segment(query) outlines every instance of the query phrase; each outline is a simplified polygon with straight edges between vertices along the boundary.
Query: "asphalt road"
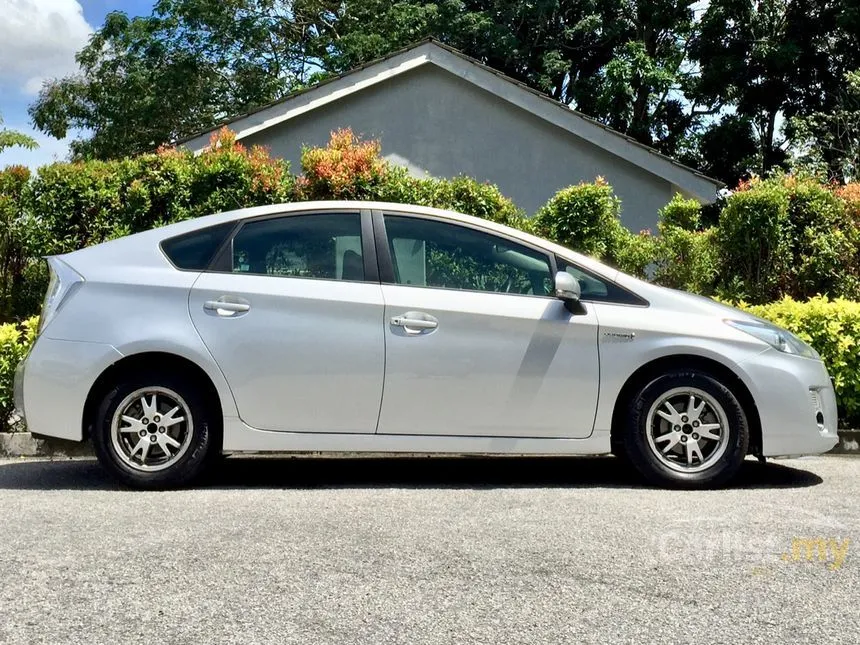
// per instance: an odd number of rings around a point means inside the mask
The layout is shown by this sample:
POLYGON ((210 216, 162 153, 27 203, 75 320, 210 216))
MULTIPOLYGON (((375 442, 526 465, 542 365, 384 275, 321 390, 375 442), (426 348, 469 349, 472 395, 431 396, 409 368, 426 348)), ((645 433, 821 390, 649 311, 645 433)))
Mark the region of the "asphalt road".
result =
POLYGON ((613 459, 230 459, 197 490, 143 493, 117 489, 93 461, 0 461, 0 643, 200 643, 403 644, 444 643, 711 643, 860 643, 860 458, 828 457, 761 464, 747 462, 737 488, 722 491, 676 492, 644 488, 613 459), (808 551, 795 538, 823 538, 823 562, 815 545, 808 551))

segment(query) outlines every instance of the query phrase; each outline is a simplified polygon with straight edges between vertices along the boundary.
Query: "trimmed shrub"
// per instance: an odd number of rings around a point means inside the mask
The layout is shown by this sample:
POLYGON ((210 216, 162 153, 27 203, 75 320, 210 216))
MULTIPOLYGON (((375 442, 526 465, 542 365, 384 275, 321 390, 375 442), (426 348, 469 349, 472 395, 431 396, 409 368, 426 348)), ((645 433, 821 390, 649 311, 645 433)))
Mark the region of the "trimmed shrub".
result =
POLYGON ((713 292, 719 269, 719 251, 717 247, 717 229, 712 227, 700 231, 702 206, 695 199, 688 199, 679 194, 675 194, 668 204, 658 212, 659 220, 658 224, 659 236, 654 239, 652 255, 651 280, 663 286, 703 294, 709 294, 713 292))
POLYGON ((453 209, 482 218, 522 228, 529 228, 523 213, 493 185, 464 177, 444 179, 410 177, 405 168, 389 165, 381 156, 378 141, 361 142, 349 129, 333 132, 326 148, 304 148, 302 155, 303 176, 296 178, 285 161, 271 158, 264 147, 244 147, 229 130, 223 129, 212 136, 209 148, 197 156, 184 149, 162 148, 155 153, 119 160, 51 164, 41 168, 32 179, 26 169, 11 168, 0 173, 0 220, 4 225, 0 238, 0 321, 20 319, 37 312, 48 278, 40 256, 68 252, 114 238, 182 220, 243 207, 310 199, 373 199, 411 203, 453 209))
POLYGON ((38 318, 33 317, 22 323, 0 324, 0 432, 12 431, 11 417, 14 405, 13 392, 14 373, 18 364, 26 355, 35 340, 38 323, 38 318))
POLYGON ((701 225, 702 213, 702 206, 696 199, 688 199, 684 197, 680 193, 676 193, 672 198, 668 204, 658 211, 659 221, 665 226, 670 226, 679 228, 690 231, 694 231, 699 229, 701 225))
POLYGON ((36 246, 43 255, 61 254, 106 240, 124 209, 121 200, 122 175, 126 174, 127 169, 121 169, 120 162, 93 162, 56 163, 40 167, 30 187, 30 200, 31 216, 38 222, 36 246))
POLYGON ((657 253, 659 238, 652 235, 650 230, 644 230, 636 235, 625 230, 618 238, 618 242, 615 254, 615 264, 619 270, 642 279, 648 279, 654 264, 657 253))
POLYGON ((250 206, 291 201, 295 191, 295 181, 286 162, 270 158, 266 149, 256 146, 250 149, 236 142, 234 133, 223 130, 212 136, 209 149, 196 156, 186 150, 162 149, 155 153, 114 161, 95 161, 53 164, 40 168, 29 187, 29 208, 41 235, 35 242, 41 254, 65 253, 123 235, 198 216, 250 206))
POLYGON ((304 148, 302 152, 302 176, 297 179, 297 199, 365 199, 413 204, 453 210, 484 219, 520 228, 528 226, 523 212, 494 185, 463 176, 450 179, 430 178, 416 178, 410 175, 405 168, 391 165, 381 157, 381 148, 377 141, 362 142, 348 129, 331 132, 331 140, 325 148, 304 148))
POLYGON ((806 299, 819 293, 860 299, 860 261, 857 256, 860 251, 860 233, 846 211, 846 204, 828 186, 811 177, 777 176, 771 181, 781 181, 787 190, 789 201, 789 220, 790 228, 787 233, 791 250, 791 271, 787 293, 798 299, 806 299))
POLYGON ((815 297, 806 302, 799 302, 787 297, 776 302, 755 306, 739 305, 743 309, 768 320, 792 332, 815 348, 821 356, 834 382, 843 426, 860 427, 860 355, 860 303, 841 299, 829 300, 824 297, 815 297))
POLYGON ((700 294, 712 294, 719 269, 719 251, 717 247, 717 229, 711 228, 701 231, 690 230, 676 226, 661 224, 660 229, 661 234, 656 242, 653 280, 660 285, 700 294))
POLYGON ((535 234, 587 255, 613 263, 630 234, 620 222, 621 202, 610 186, 601 176, 592 183, 583 183, 560 190, 535 215, 533 223, 535 234))
POLYGON ((388 201, 396 201, 452 210, 516 228, 528 229, 528 221, 523 212, 511 200, 504 196, 495 184, 483 183, 469 177, 459 176, 452 179, 438 179, 434 178, 416 179, 407 176, 398 182, 401 187, 396 195, 398 199, 394 200, 387 196, 383 197, 388 201))
POLYGON ((821 293, 836 297, 860 298, 860 230, 850 211, 851 202, 814 178, 788 175, 776 175, 766 180, 755 179, 745 183, 728 199, 720 217, 718 236, 722 259, 720 293, 727 297, 762 303, 786 295, 802 300, 821 293))
MULTIPOLYGON (((260 146, 253 146, 249 149, 236 141, 234 133, 223 127, 211 140, 207 150, 193 158, 187 206, 187 212, 179 213, 167 220, 171 222, 235 209, 294 201, 296 190, 296 177, 291 174, 289 164, 286 160, 272 158, 267 148, 260 146)), ((188 155, 184 150, 175 150, 161 153, 165 155, 188 155)))
POLYGON ((836 189, 836 196, 842 201, 845 206, 846 212, 849 217, 855 226, 860 227, 860 182, 852 182, 836 189))
POLYGON ((720 217, 717 237, 721 253, 721 296, 761 303, 778 298, 788 287, 786 277, 790 261, 790 248, 785 234, 789 226, 789 201, 787 192, 783 186, 774 182, 759 182, 754 187, 737 192, 728 199, 720 217))
POLYGON ((31 306, 31 284, 27 279, 28 275, 32 275, 35 263, 31 258, 31 238, 34 234, 30 219, 24 216, 23 197, 28 188, 30 177, 29 169, 21 166, 10 166, 0 172, 0 323, 15 319, 19 311, 27 311, 31 306))
POLYGON ((303 147, 301 155, 301 163, 303 174, 297 181, 297 196, 299 200, 335 199, 356 200, 377 198, 389 169, 388 163, 380 156, 381 146, 378 141, 360 141, 349 128, 332 132, 329 144, 324 148, 315 148, 303 147))

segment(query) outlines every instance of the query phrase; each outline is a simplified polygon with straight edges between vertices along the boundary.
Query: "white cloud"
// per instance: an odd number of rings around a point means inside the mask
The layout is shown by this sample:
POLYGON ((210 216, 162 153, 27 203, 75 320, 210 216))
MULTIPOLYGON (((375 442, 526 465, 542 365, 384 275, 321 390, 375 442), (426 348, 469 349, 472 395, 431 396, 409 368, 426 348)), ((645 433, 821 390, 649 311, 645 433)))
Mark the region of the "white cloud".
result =
POLYGON ((22 91, 27 95, 34 95, 38 93, 41 87, 45 80, 45 78, 41 76, 34 76, 27 79, 23 86, 22 91))
POLYGON ((74 72, 77 68, 74 56, 86 43, 93 30, 84 18, 82 8, 77 0, 0 0, 0 81, 1 85, 17 87, 24 93, 35 95, 44 79, 61 77, 74 72))

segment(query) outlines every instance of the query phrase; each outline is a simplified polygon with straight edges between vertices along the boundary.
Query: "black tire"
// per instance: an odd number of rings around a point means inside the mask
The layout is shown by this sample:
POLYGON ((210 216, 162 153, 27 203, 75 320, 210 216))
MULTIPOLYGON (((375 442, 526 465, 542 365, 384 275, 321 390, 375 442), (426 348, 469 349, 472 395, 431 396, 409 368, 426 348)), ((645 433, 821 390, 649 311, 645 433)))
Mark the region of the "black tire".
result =
MULTIPOLYGON (((712 488, 724 485, 737 473, 747 453, 749 442, 749 425, 743 408, 731 389, 708 373, 693 369, 677 369, 652 379, 633 395, 627 405, 620 430, 626 457, 646 479, 656 485, 675 488, 712 488), (690 388, 706 393, 721 407, 728 425, 724 448, 720 456, 715 449, 712 454, 713 463, 698 472, 683 472, 684 465, 669 466, 655 454, 657 449, 650 446, 665 438, 661 435, 657 440, 649 442, 648 414, 654 404, 670 393, 685 388, 690 388)), ((685 424, 677 437, 696 430, 685 424)), ((676 458, 682 460, 686 443, 675 449, 682 454, 676 458)), ((704 462, 697 462, 695 455, 692 464, 702 466, 704 462)), ((688 442, 695 435, 689 434, 683 441, 688 442)), ((669 441, 664 441, 659 447, 668 446, 669 441)), ((716 441, 709 445, 723 445, 716 441)))
POLYGON ((92 432, 92 440, 95 453, 100 463, 120 482, 132 488, 153 490, 183 487, 195 480, 220 453, 221 429, 221 418, 218 408, 193 376, 180 371, 169 371, 162 372, 125 373, 120 376, 117 383, 105 394, 97 410, 92 432), (111 424, 119 405, 131 394, 148 387, 168 389, 181 396, 190 412, 192 422, 189 442, 182 455, 162 470, 146 472, 132 467, 119 455, 112 439, 111 424))

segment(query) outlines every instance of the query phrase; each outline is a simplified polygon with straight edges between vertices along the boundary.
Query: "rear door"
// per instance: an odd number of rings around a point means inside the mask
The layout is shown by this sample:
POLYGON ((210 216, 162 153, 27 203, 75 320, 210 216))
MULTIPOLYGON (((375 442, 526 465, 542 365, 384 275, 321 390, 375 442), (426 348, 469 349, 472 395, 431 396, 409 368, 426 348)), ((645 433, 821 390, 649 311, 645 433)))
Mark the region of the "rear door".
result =
POLYGON ((384 366, 383 305, 369 213, 347 212, 306 212, 245 221, 221 250, 212 270, 201 274, 191 291, 189 304, 192 321, 223 372, 231 388, 242 420, 254 428, 277 431, 375 433, 382 391, 384 366))
POLYGON ((384 391, 378 433, 387 434, 586 438, 593 430, 599 383, 597 320, 593 307, 586 305, 583 315, 572 315, 553 294, 555 258, 541 250, 474 227, 413 215, 374 213, 385 309, 386 366, 384 391))

